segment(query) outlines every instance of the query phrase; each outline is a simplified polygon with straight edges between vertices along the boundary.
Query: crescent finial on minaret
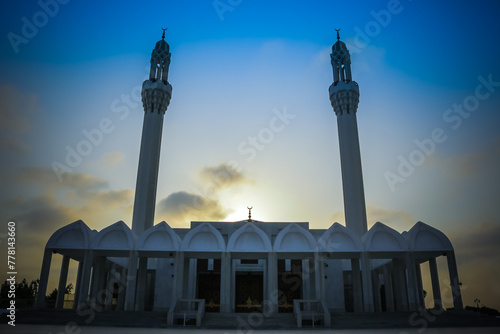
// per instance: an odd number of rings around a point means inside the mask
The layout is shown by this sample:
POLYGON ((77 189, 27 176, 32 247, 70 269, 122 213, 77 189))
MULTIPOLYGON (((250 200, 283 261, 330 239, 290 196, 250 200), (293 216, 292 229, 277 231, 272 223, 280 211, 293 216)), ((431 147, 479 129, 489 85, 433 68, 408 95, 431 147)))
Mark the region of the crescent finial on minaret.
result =
POLYGON ((337 40, 341 39, 340 38, 339 35, 339 31, 342 29, 335 29, 335 30, 337 33, 337 40))
POLYGON ((165 31, 169 28, 160 28, 163 30, 162 39, 166 38, 165 37, 165 31))
POLYGON ((253 209, 253 205, 252 207, 248 207, 247 205, 247 209, 249 210, 248 220, 251 220, 251 210, 253 209))

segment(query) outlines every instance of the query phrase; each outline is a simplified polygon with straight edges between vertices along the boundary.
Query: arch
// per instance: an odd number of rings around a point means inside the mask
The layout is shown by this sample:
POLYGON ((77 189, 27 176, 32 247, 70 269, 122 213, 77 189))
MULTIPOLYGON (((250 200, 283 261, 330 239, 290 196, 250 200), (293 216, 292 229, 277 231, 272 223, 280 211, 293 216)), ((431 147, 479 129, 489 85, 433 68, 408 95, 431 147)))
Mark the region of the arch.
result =
POLYGON ((317 242, 310 232, 301 227, 294 223, 288 224, 288 226, 278 233, 273 246, 273 250, 280 252, 315 252, 318 248, 317 242))
POLYGON ((91 248, 95 250, 123 250, 128 251, 133 250, 135 246, 135 242, 137 238, 134 232, 122 221, 118 221, 100 231, 93 239, 91 244, 91 248))
POLYGON ((271 242, 268 236, 259 228, 250 222, 240 228, 232 234, 228 242, 227 249, 231 252, 237 251, 244 252, 268 252, 272 251, 272 247, 271 242))
POLYGON ((94 235, 90 229, 82 220, 78 220, 59 229, 51 235, 46 245, 46 249, 89 249, 90 245, 93 235, 94 235))
POLYGON ((444 233, 424 223, 419 221, 409 230, 406 236, 410 250, 415 251, 454 251, 453 247, 450 241, 444 233))
POLYGON ((318 241, 318 244, 321 251, 332 252, 363 252, 363 246, 360 240, 355 233, 339 223, 335 222, 329 229, 325 231, 318 241))
POLYGON ((211 224, 207 223, 203 223, 198 226, 187 233, 184 238, 181 245, 181 251, 211 251, 222 252, 226 250, 226 246, 223 238, 220 232, 215 229, 211 224))
POLYGON ((181 239, 169 225, 163 220, 160 224, 155 225, 143 232, 137 241, 137 251, 178 251, 180 247, 181 243, 181 239))
POLYGON ((363 245, 366 251, 383 251, 381 252, 388 251, 404 252, 409 250, 408 246, 406 242, 401 234, 395 230, 380 222, 376 222, 372 227, 362 238, 363 245))

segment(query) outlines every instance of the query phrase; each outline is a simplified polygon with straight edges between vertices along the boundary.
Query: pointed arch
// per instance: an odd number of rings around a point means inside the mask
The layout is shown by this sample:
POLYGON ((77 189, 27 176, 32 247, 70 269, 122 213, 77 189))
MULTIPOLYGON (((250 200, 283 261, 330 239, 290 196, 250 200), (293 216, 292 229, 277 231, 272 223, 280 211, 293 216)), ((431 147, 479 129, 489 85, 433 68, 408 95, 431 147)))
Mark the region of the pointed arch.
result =
POLYGON ((362 238, 363 245, 365 250, 371 252, 404 252, 409 250, 408 246, 405 240, 401 234, 395 230, 380 222, 376 222, 372 227, 362 238))
POLYGON ((315 239, 310 232, 301 227, 298 224, 292 223, 278 233, 273 246, 273 250, 279 252, 314 252, 318 250, 318 245, 315 239))
POLYGON ((203 223, 188 232, 185 236, 182 242, 181 247, 181 251, 202 251, 223 252, 227 249, 223 238, 220 232, 216 229, 209 223, 203 223))
POLYGON ((74 250, 78 249, 82 250, 89 249, 93 234, 89 227, 81 220, 78 220, 59 229, 51 235, 46 245, 46 249, 70 249, 74 250))
POLYGON ((110 251, 126 251, 128 252, 134 249, 136 240, 137 238, 134 232, 122 221, 118 221, 100 231, 93 239, 91 245, 91 249, 95 250, 110 251))
POLYGON ((363 251, 363 246, 358 236, 351 230, 340 224, 335 222, 329 229, 325 231, 318 241, 318 244, 321 251, 329 252, 350 253, 359 253, 363 251))
POLYGON ((180 238, 170 226, 163 220, 160 224, 155 225, 143 232, 137 241, 137 251, 178 251, 182 242, 180 238))
POLYGON ((271 242, 269 238, 265 233, 265 232, 252 223, 250 222, 240 228, 232 234, 228 242, 227 249, 230 252, 272 252, 272 247, 271 242))
POLYGON ((454 251, 453 247, 450 241, 444 233, 420 221, 419 221, 409 230, 406 236, 410 250, 415 251, 437 251, 441 252, 446 251, 454 251))

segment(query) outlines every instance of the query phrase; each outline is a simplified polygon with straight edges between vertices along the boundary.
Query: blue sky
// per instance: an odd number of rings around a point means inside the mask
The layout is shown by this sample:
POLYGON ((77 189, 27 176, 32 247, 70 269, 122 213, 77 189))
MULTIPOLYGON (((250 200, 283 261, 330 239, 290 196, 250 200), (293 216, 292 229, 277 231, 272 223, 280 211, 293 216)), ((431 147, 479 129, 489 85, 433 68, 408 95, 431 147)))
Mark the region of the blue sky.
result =
POLYGON ((0 14, 0 118, 2 163, 1 221, 16 220, 19 227, 20 260, 27 278, 39 276, 42 247, 56 229, 80 218, 97 231, 121 219, 130 225, 143 114, 137 95, 148 71, 150 54, 164 27, 169 27, 166 37, 172 52, 169 80, 173 87, 172 101, 165 117, 158 191, 157 222, 165 220, 172 226, 187 227, 190 220, 238 220, 246 218, 246 205, 254 206, 253 218, 265 221, 309 221, 312 228, 328 228, 335 220, 344 224, 336 120, 327 93, 333 77, 328 53, 336 38, 334 28, 341 28, 341 37, 351 49, 353 76, 361 88, 358 118, 369 226, 380 220, 401 232, 410 228, 418 219, 445 232, 455 245, 466 305, 477 297, 489 306, 500 308, 499 261, 498 183, 500 86, 492 84, 489 91, 480 80, 500 82, 499 6, 496 1, 469 2, 463 1, 207 1, 73 1, 49 7, 49 16, 37 1, 3 2, 0 14), (112 129, 59 181, 53 170, 53 162, 66 165, 67 148, 74 149, 107 118, 112 129), (403 181, 391 186, 386 173, 397 174, 401 159, 408 160, 419 148, 415 141, 428 142, 436 128, 442 138, 403 181), (251 160, 249 137, 258 137, 277 113, 294 115, 251 160), (217 170, 237 166, 238 177, 213 189, 210 177, 217 170), (176 201, 198 196, 204 200, 203 208, 181 213, 175 210, 176 201), (455 104, 473 103, 462 114, 449 110, 455 104), (23 28, 27 22, 39 24, 36 32, 23 28), (17 46, 12 38, 25 38, 17 46), (473 100, 478 92, 487 98, 473 100))

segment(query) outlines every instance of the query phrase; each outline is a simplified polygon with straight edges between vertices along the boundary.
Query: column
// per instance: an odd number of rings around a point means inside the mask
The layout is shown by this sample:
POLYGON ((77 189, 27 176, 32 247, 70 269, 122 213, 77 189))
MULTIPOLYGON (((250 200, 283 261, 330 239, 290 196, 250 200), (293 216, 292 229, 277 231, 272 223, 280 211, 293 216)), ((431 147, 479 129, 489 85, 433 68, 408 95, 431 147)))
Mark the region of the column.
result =
POLYGON ((61 267, 58 289, 55 308, 58 309, 62 309, 64 304, 64 301, 66 286, 68 271, 70 261, 70 257, 68 256, 63 256, 61 267))
POLYGON ((172 294, 173 298, 172 299, 172 308, 178 299, 182 298, 183 285, 184 281, 184 264, 185 260, 184 256, 184 252, 176 252, 175 259, 175 269, 174 280, 172 286, 173 289, 172 294))
POLYGON ((73 309, 76 309, 79 302, 80 295, 80 291, 82 282, 83 262, 84 262, 83 259, 80 261, 78 261, 78 267, 76 283, 75 288, 75 293, 74 300, 73 309))
POLYGON ((430 258, 429 261, 429 266, 431 278, 432 289, 434 301, 434 308, 440 310, 442 307, 442 300, 440 288, 438 271, 437 266, 436 259, 434 258, 430 258))
POLYGON ((324 275, 324 267, 321 261, 318 252, 314 253, 314 261, 315 269, 314 273, 315 281, 315 299, 322 300, 324 299, 323 289, 324 275))
POLYGON ((376 312, 382 312, 382 308, 380 294, 380 279, 378 271, 374 270, 372 276, 373 289, 374 303, 374 307, 376 312))
POLYGON ((139 266, 137 279, 136 296, 136 303, 135 310, 140 311, 144 311, 145 307, 146 282, 147 276, 147 271, 148 257, 139 257, 139 266))
POLYGON ((411 253, 407 253, 405 256, 405 259, 407 271, 407 282, 408 286, 407 287, 409 306, 409 311, 414 311, 418 310, 419 299, 418 294, 417 280, 416 276, 415 267, 415 262, 411 253))
POLYGON ((125 307, 126 291, 127 277, 127 269, 123 267, 121 267, 119 271, 119 276, 120 280, 119 281, 118 296, 116 310, 118 310, 123 311, 125 307))
POLYGON ((268 255, 268 298, 270 309, 270 313, 269 315, 278 313, 278 284, 277 261, 277 252, 269 252, 268 255))
POLYGON ((305 258, 307 259, 302 259, 302 285, 303 299, 307 300, 311 299, 311 284, 312 274, 310 269, 309 260, 309 259, 305 258))
POLYGON ((387 266, 384 266, 383 270, 384 280, 384 284, 386 300, 386 308, 387 312, 393 312, 395 311, 394 304, 394 298, 392 280, 392 276, 387 266))
POLYGON ((352 274, 353 296, 354 302, 354 312, 360 313, 363 312, 363 298, 361 278, 361 272, 359 264, 359 259, 353 258, 351 260, 352 274))
POLYGON ((228 252, 223 252, 221 255, 221 266, 220 289, 220 313, 229 313, 231 306, 231 262, 232 262, 231 258, 231 254, 228 252))
POLYGON ((81 283, 78 301, 77 310, 81 304, 83 306, 88 303, 88 299, 90 280, 91 273, 92 269, 93 257, 93 251, 87 250, 84 255, 83 264, 82 268, 81 283))
POLYGON ((135 297, 136 289, 137 271, 137 267, 138 257, 136 251, 131 251, 128 263, 127 276, 127 280, 125 296, 125 311, 131 311, 135 310, 135 297))
POLYGON ((362 253, 361 257, 362 273, 363 296, 364 312, 374 312, 373 288, 372 281, 372 276, 370 260, 368 253, 362 253))
POLYGON ((50 267, 52 256, 52 249, 45 249, 44 254, 41 271, 39 284, 35 304, 35 308, 45 308, 45 299, 48 281, 50 271, 50 267))
POLYGON ((463 305, 460 288, 460 284, 456 262, 455 255, 453 251, 450 252, 447 252, 447 260, 449 273, 450 277, 450 281, 453 297, 453 303, 455 311, 463 311, 463 305))
POLYGON ((417 280, 418 296, 419 306, 425 309, 425 300, 423 290, 422 274, 421 273, 420 263, 416 262, 415 265, 415 271, 417 280))
POLYGON ((188 299, 195 299, 196 297, 196 290, 197 264, 197 260, 196 258, 193 258, 189 259, 189 272, 187 281, 188 285, 188 289, 187 296, 188 299))
POLYGON ((394 281, 395 289, 394 293, 395 301, 396 311, 408 311, 408 301, 406 288, 405 269, 400 259, 393 259, 394 267, 394 281))

